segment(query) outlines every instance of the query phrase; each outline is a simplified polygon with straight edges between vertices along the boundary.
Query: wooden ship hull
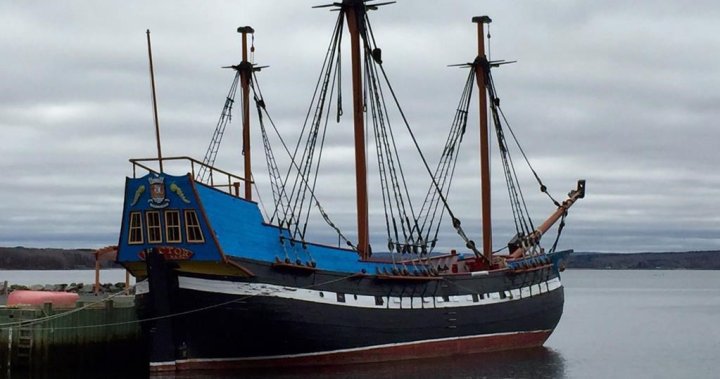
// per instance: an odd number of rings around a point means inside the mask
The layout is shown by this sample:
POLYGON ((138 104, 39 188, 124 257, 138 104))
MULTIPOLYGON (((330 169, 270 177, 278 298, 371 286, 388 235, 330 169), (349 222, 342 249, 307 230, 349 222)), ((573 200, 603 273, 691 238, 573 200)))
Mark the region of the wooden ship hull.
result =
MULTIPOLYGON (((329 365, 427 358, 541 346, 554 330, 563 312, 563 289, 557 276, 550 274, 551 268, 530 273, 512 275, 523 287, 504 286, 504 281, 513 280, 504 275, 479 279, 457 280, 472 287, 482 287, 489 291, 504 288, 495 292, 449 291, 441 283, 376 285, 373 278, 340 281, 337 285, 318 286, 313 288, 266 284, 262 282, 232 281, 202 275, 178 277, 178 286, 170 290, 173 305, 170 310, 175 314, 188 314, 172 318, 171 336, 166 336, 177 354, 150 363, 153 369, 191 369, 263 366, 329 365), (423 292, 434 296, 420 296, 423 292)), ((318 273, 307 281, 340 276, 332 273, 318 273)), ((150 310, 148 317, 158 316, 150 310)))
MULTIPOLYGON (((516 183, 509 183, 517 234, 507 245, 507 255, 493 253, 490 210, 487 106, 492 110, 508 181, 514 179, 514 168, 509 166, 490 69, 502 63, 486 61, 483 44, 483 29, 490 17, 477 17, 479 42, 477 59, 463 66, 470 69, 448 140, 435 172, 430 169, 411 130, 410 134, 432 181, 425 204, 416 212, 412 207, 388 121, 379 82, 382 60, 365 13, 387 3, 369 3, 364 0, 346 0, 331 5, 340 11, 311 110, 313 131, 298 139, 296 150, 307 140, 302 158, 289 153, 291 164, 286 175, 280 173, 265 131, 263 117, 259 117, 276 213, 265 218, 253 198, 249 140, 249 92, 251 87, 259 114, 267 113, 262 95, 254 90, 256 65, 247 61, 247 37, 255 31, 249 26, 237 28, 243 39, 243 61, 231 68, 237 72, 216 132, 203 162, 184 157, 162 158, 158 135, 158 159, 133 159, 133 177, 127 179, 117 260, 138 279, 137 301, 152 370, 166 370, 242 366, 327 365, 412 359, 541 346, 557 325, 563 312, 562 261, 572 251, 546 251, 539 246, 540 237, 561 219, 558 236, 569 207, 584 195, 584 180, 561 204, 553 199, 555 212, 537 228, 533 227, 516 183), (313 192, 321 154, 316 149, 331 79, 339 75, 340 59, 333 56, 339 48, 345 18, 350 33, 356 178, 357 241, 351 243, 329 219, 313 192), (480 89, 480 133, 483 242, 480 248, 468 237, 447 201, 454 166, 465 129, 474 81, 480 89), (372 254, 369 235, 364 113, 371 113, 381 177, 387 236, 388 253, 372 254), (243 91, 243 178, 213 167, 217 148, 238 86, 243 91), (315 244, 304 238, 310 209, 315 207, 349 247, 315 244), (467 252, 434 250, 443 213, 464 242, 467 252), (184 176, 172 176, 163 171, 163 162, 180 160, 189 164, 184 176), (364 63, 368 96, 363 95, 361 40, 364 63), (294 184, 289 176, 297 171, 294 184)), ((535 173, 543 193, 547 189, 535 173)))
POLYGON ((540 346, 550 335, 561 317, 563 308, 563 289, 559 275, 559 265, 569 251, 518 261, 503 269, 470 272, 466 267, 475 260, 454 253, 406 263, 405 267, 414 267, 415 271, 393 272, 394 265, 387 259, 359 260, 352 250, 309 243, 307 250, 317 263, 284 260, 285 249, 292 249, 288 240, 285 246, 277 243, 279 234, 288 232, 263 222, 257 204, 193 181, 191 176, 150 175, 127 181, 124 221, 118 260, 138 278, 148 278, 136 288, 139 319, 149 319, 143 325, 150 353, 150 367, 155 370, 257 366, 337 364, 422 358, 540 346), (174 214, 179 214, 179 243, 148 244, 146 232, 141 243, 129 244, 134 228, 152 229, 147 220, 162 219, 160 232, 164 241, 172 234, 174 214), (149 195, 133 198, 152 179, 162 179, 175 189, 157 203, 167 204, 163 209, 153 208, 149 195), (192 213, 198 215, 199 234, 191 230, 195 219, 192 213), (141 220, 141 225, 132 225, 133 220, 141 220))

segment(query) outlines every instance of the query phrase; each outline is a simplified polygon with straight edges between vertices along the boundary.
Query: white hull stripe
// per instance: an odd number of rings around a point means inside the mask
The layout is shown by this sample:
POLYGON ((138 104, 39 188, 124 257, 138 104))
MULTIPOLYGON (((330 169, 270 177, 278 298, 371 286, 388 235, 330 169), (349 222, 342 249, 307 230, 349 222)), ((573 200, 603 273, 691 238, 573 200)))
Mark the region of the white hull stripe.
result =
POLYGON ((366 308, 407 309, 447 308, 494 304, 514 301, 554 291, 563 286, 558 278, 526 287, 500 292, 472 294, 445 297, 407 297, 385 296, 379 297, 366 295, 346 294, 341 294, 333 292, 257 283, 237 282, 221 280, 213 280, 179 276, 179 287, 183 289, 242 296, 261 296, 287 299, 332 305, 366 308))
POLYGON ((175 366, 178 361, 165 361, 163 362, 151 362, 148 364, 152 367, 171 366, 175 366))
POLYGON ((553 330, 533 330, 535 331, 512 332, 486 334, 469 336, 452 337, 408 342, 377 345, 355 348, 342 349, 318 352, 307 353, 266 356, 240 357, 236 358, 222 358, 190 359, 178 360, 174 362, 178 364, 204 362, 221 362, 266 360, 275 359, 298 358, 328 355, 372 350, 378 349, 382 349, 441 342, 491 337, 508 336, 522 334, 549 333, 553 330))

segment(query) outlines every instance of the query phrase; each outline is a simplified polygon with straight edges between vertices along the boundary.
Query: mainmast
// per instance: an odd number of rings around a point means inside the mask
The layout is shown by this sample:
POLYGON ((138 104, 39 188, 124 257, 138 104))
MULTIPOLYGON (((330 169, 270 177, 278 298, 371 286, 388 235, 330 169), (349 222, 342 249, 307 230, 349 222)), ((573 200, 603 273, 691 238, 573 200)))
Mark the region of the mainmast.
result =
POLYGON ((254 29, 249 26, 238 27, 237 32, 242 34, 242 61, 239 66, 240 68, 242 96, 243 132, 242 152, 244 159, 244 199, 252 201, 252 182, 250 139, 250 123, 249 100, 249 84, 253 70, 252 63, 248 62, 247 45, 247 34, 254 34, 254 29))
POLYGON ((364 1, 360 0, 343 0, 342 6, 346 15, 348 28, 351 39, 351 55, 352 71, 354 130, 355 152, 356 184, 356 196, 358 239, 357 249, 361 259, 369 259, 368 210, 367 179, 366 168, 363 95, 361 56, 360 45, 361 31, 364 26, 366 11, 364 1))
POLYGON ((480 135, 480 153, 481 175, 483 250, 483 254, 489 261, 492 254, 492 239, 491 206, 490 167, 489 150, 489 131, 488 126, 486 69, 488 65, 488 61, 485 55, 484 36, 484 25, 491 22, 490 17, 486 16, 472 17, 472 22, 477 23, 478 37, 478 54, 475 60, 476 68, 476 78, 479 91, 480 135))

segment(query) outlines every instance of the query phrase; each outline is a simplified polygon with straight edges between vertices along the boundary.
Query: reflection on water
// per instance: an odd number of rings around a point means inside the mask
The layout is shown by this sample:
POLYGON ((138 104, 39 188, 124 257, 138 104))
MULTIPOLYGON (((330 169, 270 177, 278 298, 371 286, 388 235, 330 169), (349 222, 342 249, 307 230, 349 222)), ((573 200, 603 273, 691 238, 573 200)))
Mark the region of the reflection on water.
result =
POLYGON ((152 375, 153 379, 225 379, 238 378, 279 379, 314 378, 326 379, 337 378, 373 379, 382 378, 495 378, 565 378, 564 360, 559 353, 548 348, 540 348, 452 357, 396 362, 326 367, 298 368, 249 369, 229 371, 193 371, 152 375))
MULTIPOLYGON (((565 311, 558 328, 546 343, 547 348, 449 358, 327 368, 252 370, 190 372, 159 375, 152 378, 182 379, 279 378, 406 378, 590 378, 717 378, 717 361, 720 336, 720 271, 620 271, 566 270, 563 276, 566 289, 565 311)), ((22 379, 27 378, 101 378, 105 379, 148 378, 147 372, 127 372, 127 362, 123 362, 124 351, 112 353, 124 371, 108 368, 101 371, 90 371, 65 367, 60 371, 55 367, 39 373, 11 372, 0 369, 0 378, 22 379)), ((39 280, 48 284, 53 280, 39 280)))
MULTIPOLYGON (((536 379, 565 378, 565 361, 559 353, 548 348, 540 348, 452 357, 396 362, 320 367, 253 369, 240 369, 229 371, 186 371, 169 373, 151 374, 151 379, 232 379, 236 378, 273 379, 289 379, 312 378, 326 379, 343 378, 369 379, 388 378, 460 378, 467 379, 476 378, 491 379, 495 378, 536 379)), ((111 369, 96 371, 66 368, 62 370, 53 368, 40 372, 17 371, 2 373, 9 379, 46 379, 67 378, 88 379, 92 378, 115 379, 132 379, 149 377, 147 372, 129 372, 111 369)), ((120 352, 117 359, 123 360, 120 352)))

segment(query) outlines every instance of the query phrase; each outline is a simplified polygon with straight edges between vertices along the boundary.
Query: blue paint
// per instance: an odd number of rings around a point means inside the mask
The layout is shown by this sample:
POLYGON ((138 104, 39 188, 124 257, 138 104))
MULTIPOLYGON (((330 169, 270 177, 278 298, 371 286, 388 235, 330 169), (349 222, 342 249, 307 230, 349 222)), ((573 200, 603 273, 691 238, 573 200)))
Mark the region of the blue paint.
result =
POLYGON ((565 250, 563 251, 557 251, 550 253, 546 256, 553 264, 553 268, 556 274, 560 277, 560 266, 574 250, 565 250))
POLYGON ((179 247, 194 252, 191 261, 221 261, 223 253, 230 256, 268 262, 283 260, 287 257, 292 263, 299 259, 303 264, 313 260, 319 269, 349 273, 357 273, 363 270, 370 274, 375 274, 377 269, 392 270, 392 265, 387 263, 361 262, 356 252, 346 249, 308 243, 304 249, 300 242, 291 243, 288 230, 265 224, 261 213, 257 204, 193 181, 187 176, 178 176, 150 174, 136 179, 128 178, 126 182, 125 197, 125 207, 123 213, 123 225, 120 237, 118 261, 129 262, 142 260, 139 254, 144 250, 157 246, 179 247), (205 239, 205 243, 187 243, 184 219, 182 223, 183 242, 179 243, 166 242, 164 234, 162 243, 154 244, 148 243, 145 212, 157 210, 161 212, 162 233, 166 234, 163 212, 169 210, 178 210, 182 214, 185 209, 192 209, 196 211, 205 239), (128 244, 130 212, 142 212, 144 244, 128 244), (164 197, 158 195, 154 200, 150 190, 151 179, 156 182, 158 178, 163 178, 165 188, 164 197), (170 188, 179 189, 183 196, 170 188), (158 210, 157 205, 165 206, 158 210), (285 237, 281 243, 281 235, 285 237))
POLYGON ((369 273, 374 274, 377 267, 391 269, 389 265, 370 262, 361 262, 355 251, 328 246, 313 244, 307 244, 305 249, 300 242, 290 243, 288 230, 265 224, 257 204, 228 194, 201 184, 196 184, 197 191, 212 227, 225 254, 231 256, 239 257, 269 262, 274 262, 277 258, 284 260, 287 256, 293 263, 299 258, 303 263, 312 260, 316 262, 317 268, 350 273, 356 273, 364 269, 369 273), (279 241, 281 235, 285 237, 284 242, 279 241))
POLYGON ((158 246, 174 247, 188 250, 193 253, 191 260, 196 261, 220 261, 221 256, 209 231, 210 230, 200 210, 199 203, 194 193, 190 180, 188 176, 178 176, 149 174, 139 178, 127 178, 125 192, 125 206, 123 210, 123 219, 118 248, 118 261, 123 262, 141 261, 140 253, 147 249, 158 246), (180 215, 182 242, 167 242, 164 213, 167 211, 178 211, 180 215), (187 242, 184 215, 184 210, 195 210, 205 242, 187 242), (161 229, 163 237, 163 243, 148 243, 146 211, 158 211, 160 215, 161 229), (141 212, 142 221, 143 244, 129 244, 130 214, 133 212, 141 212), (151 179, 164 178, 164 197, 154 201, 151 188, 151 179))

